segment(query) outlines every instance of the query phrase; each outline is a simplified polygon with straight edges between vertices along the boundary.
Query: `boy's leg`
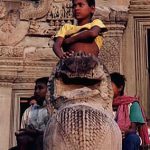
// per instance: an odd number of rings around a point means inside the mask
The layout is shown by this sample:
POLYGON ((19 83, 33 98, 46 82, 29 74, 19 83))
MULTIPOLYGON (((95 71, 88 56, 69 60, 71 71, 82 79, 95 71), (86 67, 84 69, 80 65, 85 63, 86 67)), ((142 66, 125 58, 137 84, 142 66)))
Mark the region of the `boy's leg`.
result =
POLYGON ((135 133, 130 133, 126 135, 125 139, 123 139, 123 150, 139 150, 140 144, 140 140, 139 136, 135 133))

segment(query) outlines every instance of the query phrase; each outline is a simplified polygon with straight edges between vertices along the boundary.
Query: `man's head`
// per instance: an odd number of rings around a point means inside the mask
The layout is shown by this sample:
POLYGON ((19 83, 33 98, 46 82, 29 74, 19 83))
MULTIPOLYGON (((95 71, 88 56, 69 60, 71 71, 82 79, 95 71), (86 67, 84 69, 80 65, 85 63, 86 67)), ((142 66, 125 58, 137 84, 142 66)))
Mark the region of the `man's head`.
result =
POLYGON ((43 105, 43 101, 44 101, 46 97, 47 89, 48 77, 41 77, 43 78, 38 78, 35 82, 36 86, 35 84, 35 88, 34 95, 35 95, 37 99, 37 103, 41 105, 42 103, 43 105))
POLYGON ((89 18, 91 18, 93 16, 95 9, 95 0, 72 0, 73 4, 73 9, 74 17, 78 20, 89 18))
POLYGON ((121 73, 115 72, 110 74, 113 90, 114 92, 114 97, 120 96, 124 95, 125 82, 126 80, 125 76, 120 74, 121 73))

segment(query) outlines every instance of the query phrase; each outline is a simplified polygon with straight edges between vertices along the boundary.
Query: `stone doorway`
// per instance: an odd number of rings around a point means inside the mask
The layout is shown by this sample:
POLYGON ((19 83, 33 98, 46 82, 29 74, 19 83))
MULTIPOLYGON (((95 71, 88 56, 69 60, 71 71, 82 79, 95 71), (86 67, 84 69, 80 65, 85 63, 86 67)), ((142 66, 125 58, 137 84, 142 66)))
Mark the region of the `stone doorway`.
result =
POLYGON ((143 105, 146 112, 148 119, 150 116, 150 108, 149 110, 150 102, 150 93, 149 74, 150 76, 149 71, 150 56, 149 58, 150 52, 150 47, 149 43, 150 39, 150 17, 148 16, 143 17, 141 16, 137 16, 135 17, 134 18, 134 28, 135 26, 134 34, 135 38, 134 42, 135 48, 134 47, 135 55, 135 68, 136 90, 136 94, 140 97, 142 105, 143 105))
MULTIPOLYGON (((148 79, 148 92, 149 90, 148 95, 148 103, 150 106, 150 28, 148 29, 147 30, 147 43, 148 57, 148 64, 147 62, 148 66, 148 76, 149 74, 148 79)), ((148 110, 149 115, 150 114, 150 110, 148 110)), ((149 117, 150 119, 150 116, 149 117)))
POLYGON ((12 98, 11 114, 11 119, 10 134, 10 140, 9 144, 11 148, 13 146, 16 145, 16 138, 14 133, 18 130, 20 129, 21 118, 25 109, 29 106, 28 102, 29 98, 33 95, 33 90, 25 89, 23 90, 14 90, 12 91, 13 95, 12 93, 13 100, 12 98))

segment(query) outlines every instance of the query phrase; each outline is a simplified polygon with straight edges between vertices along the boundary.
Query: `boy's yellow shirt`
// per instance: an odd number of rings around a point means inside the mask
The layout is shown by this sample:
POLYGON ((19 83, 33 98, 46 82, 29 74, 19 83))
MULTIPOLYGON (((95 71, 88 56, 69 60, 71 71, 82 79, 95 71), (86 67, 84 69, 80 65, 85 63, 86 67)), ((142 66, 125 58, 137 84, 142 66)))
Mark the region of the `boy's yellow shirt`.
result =
MULTIPOLYGON (((65 36, 73 36, 84 30, 86 30, 90 29, 95 26, 97 26, 101 28, 102 29, 107 30, 106 27, 100 19, 96 19, 91 22, 81 26, 74 25, 68 24, 64 24, 66 25, 62 26, 58 32, 55 37, 61 37, 65 38, 65 36)), ((96 43, 99 48, 101 48, 103 40, 101 35, 100 35, 96 37, 95 40, 96 43)))

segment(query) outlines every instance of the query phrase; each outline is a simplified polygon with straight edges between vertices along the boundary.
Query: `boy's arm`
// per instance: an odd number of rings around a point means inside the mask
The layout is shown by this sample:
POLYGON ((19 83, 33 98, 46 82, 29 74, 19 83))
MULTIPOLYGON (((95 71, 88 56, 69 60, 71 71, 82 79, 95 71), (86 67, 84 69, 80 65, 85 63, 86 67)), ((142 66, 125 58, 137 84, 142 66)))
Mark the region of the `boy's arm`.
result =
POLYGON ((89 37, 91 39, 95 39, 99 34, 101 32, 101 28, 97 26, 92 27, 91 29, 84 31, 82 31, 78 34, 74 36, 64 39, 64 42, 62 43, 66 44, 70 44, 80 41, 86 41, 89 37))
POLYGON ((62 48, 62 44, 64 40, 65 39, 61 37, 57 37, 55 41, 53 46, 53 50, 57 57, 62 58, 63 56, 63 52, 61 46, 62 48))
POLYGON ((65 39, 61 37, 57 37, 55 41, 53 46, 53 50, 57 57, 59 57, 61 59, 66 58, 71 56, 71 53, 69 52, 64 52, 62 49, 62 44, 64 40, 65 39))

